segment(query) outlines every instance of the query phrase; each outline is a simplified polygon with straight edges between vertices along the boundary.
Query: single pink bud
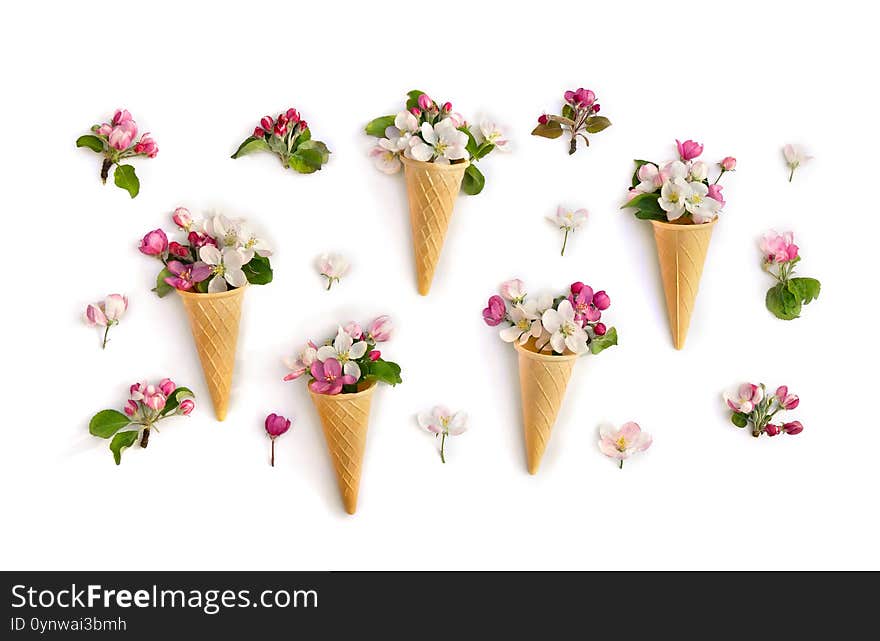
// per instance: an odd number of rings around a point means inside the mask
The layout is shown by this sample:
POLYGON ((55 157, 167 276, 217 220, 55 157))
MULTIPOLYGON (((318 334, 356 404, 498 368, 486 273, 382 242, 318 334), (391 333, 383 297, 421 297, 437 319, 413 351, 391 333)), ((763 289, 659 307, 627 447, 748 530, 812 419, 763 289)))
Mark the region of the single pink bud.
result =
POLYGON ((377 361, 381 356, 381 352, 378 350, 371 350, 368 355, 371 361, 377 361))
POLYGON ((595 293, 592 300, 593 304, 600 310, 604 310, 610 307, 611 302, 610 298, 604 290, 595 293))
POLYGON ((290 420, 278 414, 272 413, 267 416, 265 420, 265 428, 267 433, 274 439, 274 438, 283 434, 290 428, 291 422, 290 420))
POLYGON ((592 112, 595 113, 599 113, 600 109, 600 105, 601 104, 597 103, 592 106, 592 112))
POLYGON ((135 383, 130 386, 130 394, 134 394, 137 392, 141 392, 142 384, 140 383, 135 383))
POLYGON ((282 137, 286 134, 287 130, 286 124, 279 122, 275 124, 274 131, 275 136, 282 137))
MULTIPOLYGON (((145 397, 144 402, 148 407, 156 411, 160 411, 166 406, 166 397, 160 392, 154 390, 154 392, 149 394, 145 397)), ((153 386, 149 386, 148 390, 154 387, 153 386)))
POLYGON ((768 424, 764 430, 767 435, 771 437, 778 435, 780 432, 780 426, 773 424, 768 424))
POLYGON ((602 322, 598 323, 594 326, 594 330, 597 336, 604 336, 607 332, 607 328, 602 322))
POLYGON ((703 145, 692 140, 687 140, 683 142, 676 140, 677 147, 680 158, 683 161, 688 161, 698 157, 703 153, 703 145))
POLYGON ((193 399, 187 398, 180 402, 177 410, 179 414, 185 415, 189 415, 194 409, 195 405, 193 399))
POLYGON ((174 211, 172 217, 173 222, 179 227, 184 230, 189 230, 193 220, 189 210, 183 207, 177 207, 174 211))
POLYGON ((391 318, 386 314, 375 319, 371 324, 368 330, 368 335, 376 342, 383 342, 389 340, 393 333, 394 327, 391 318))
POLYGON ((296 123, 300 122, 301 118, 300 114, 295 109, 291 108, 287 110, 286 115, 289 122, 296 123))
POLYGON ((422 114, 421 110, 416 107, 411 107, 410 112, 415 116, 419 118, 422 114))
POLYGON ((442 109, 444 113, 448 113, 452 111, 452 103, 447 101, 443 104, 442 109))
POLYGON ((146 132, 137 143, 134 148, 135 153, 143 155, 153 159, 158 153, 159 148, 154 139, 146 132))
POLYGON ((543 114, 538 117, 538 123, 544 125, 546 125, 548 121, 548 116, 547 114, 543 114))
POLYGON ((434 106, 434 102, 429 96, 425 94, 420 94, 417 101, 419 107, 424 111, 428 111, 430 109, 434 106))
POLYGON ((100 136, 108 137, 112 130, 112 126, 106 123, 104 123, 93 130, 100 136))
POLYGON ((735 168, 737 163, 736 158, 728 156, 723 159, 719 164, 724 171, 733 171, 735 168))
POLYGON ((161 391, 166 397, 171 395, 175 391, 177 387, 175 383, 168 378, 163 378, 160 382, 158 386, 161 391))
POLYGON ((786 423, 781 427, 783 431, 790 435, 798 434, 803 431, 803 425, 798 421, 794 421, 786 423))
POLYGON ((263 129, 267 131, 272 131, 274 124, 274 120, 269 116, 265 116, 261 119, 260 124, 263 129))
POLYGON ((169 245, 168 252, 169 250, 169 254, 178 258, 188 258, 190 254, 190 251, 188 247, 179 243, 172 241, 169 245))
POLYGON ((306 120, 301 120, 299 123, 299 124, 301 131, 306 129, 308 128, 308 124, 306 120))
POLYGON ((254 129, 254 131, 252 135, 254 138, 263 138, 266 132, 262 129, 263 128, 259 126, 254 129))
POLYGON ((124 122, 131 121, 132 117, 128 110, 122 109, 117 109, 113 117, 111 122, 114 127, 124 122))
POLYGON ((576 296, 583 290, 585 286, 583 282, 578 281, 571 284, 570 289, 571 293, 576 296))
POLYGON ((135 413, 137 411, 138 407, 136 402, 132 400, 128 400, 124 408, 124 411, 127 416, 132 417, 135 413))
POLYGON ((107 325, 107 319, 103 310, 98 306, 90 303, 87 307, 85 315, 86 323, 91 326, 99 326, 103 327, 107 325))
POLYGON ((723 186, 718 184, 713 184, 708 186, 708 191, 707 196, 719 202, 723 208, 726 203, 723 196, 723 186))
POLYGON ((358 340, 362 337, 363 331, 361 327, 356 321, 351 321, 343 326, 344 331, 350 335, 353 339, 358 340))
POLYGON ((156 229, 146 234, 143 238, 138 249, 143 253, 152 256, 161 256, 168 250, 168 240, 164 231, 160 229, 156 229))
POLYGON ((285 112, 281 114, 279 114, 277 121, 283 124, 287 124, 289 119, 288 118, 285 112))

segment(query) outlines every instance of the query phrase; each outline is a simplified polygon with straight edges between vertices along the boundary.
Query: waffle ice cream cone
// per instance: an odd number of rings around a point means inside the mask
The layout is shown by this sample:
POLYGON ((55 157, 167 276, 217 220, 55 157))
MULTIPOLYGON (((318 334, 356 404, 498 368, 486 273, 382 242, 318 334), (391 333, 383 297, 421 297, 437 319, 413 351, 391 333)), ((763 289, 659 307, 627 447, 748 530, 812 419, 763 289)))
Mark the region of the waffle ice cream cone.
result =
POLYGON ((328 448, 332 460, 344 506, 347 513, 354 514, 356 510, 372 398, 376 384, 372 381, 356 393, 331 395, 317 394, 309 390, 313 402, 319 414, 328 448))
POLYGON ((709 223, 694 225, 675 224, 652 220, 667 308, 670 327, 675 348, 681 350, 685 343, 703 268, 716 219, 709 223))
POLYGON ((435 270, 439 260, 454 206, 468 162, 457 164, 443 164, 423 162, 401 157, 404 167, 409 204, 419 294, 425 295, 429 293, 435 270))
POLYGON ((197 293, 178 290, 188 317, 207 386, 209 390, 217 420, 222 421, 226 418, 234 368, 242 302, 246 286, 229 291, 217 293, 197 293))
POLYGON ((528 470, 530 474, 536 474, 548 442, 560 408, 562 404, 571 374, 578 355, 574 354, 559 355, 546 353, 536 353, 533 340, 523 345, 515 344, 518 356, 522 411, 528 470))

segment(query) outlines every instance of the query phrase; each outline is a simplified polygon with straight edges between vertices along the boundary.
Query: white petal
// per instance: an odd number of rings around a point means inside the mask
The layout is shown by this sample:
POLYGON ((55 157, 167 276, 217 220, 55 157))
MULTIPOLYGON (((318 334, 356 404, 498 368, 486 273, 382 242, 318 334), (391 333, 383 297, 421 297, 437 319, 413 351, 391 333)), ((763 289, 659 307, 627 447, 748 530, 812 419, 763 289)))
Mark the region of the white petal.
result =
POLYGON ((552 334, 550 341, 552 347, 555 352, 561 354, 565 351, 565 337, 561 333, 557 332, 552 334))
POLYGON ((338 357, 338 353, 334 347, 325 345, 318 348, 317 353, 317 359, 322 362, 328 359, 335 359, 338 357))
POLYGON ((208 293, 215 293, 224 292, 228 290, 226 282, 224 278, 220 276, 214 276, 210 282, 208 288, 208 293))
POLYGON ((559 313, 555 310, 551 308, 544 311, 542 318, 542 323, 545 330, 551 333, 556 332, 562 324, 563 320, 559 313))
POLYGON ((225 280, 235 287, 244 287, 248 282, 245 273, 240 269, 227 269, 225 272, 225 280))
POLYGON ((341 326, 338 329, 337 335, 334 341, 334 347, 337 352, 341 354, 345 354, 351 349, 353 342, 352 338, 341 326))
POLYGON ((199 249, 199 256, 202 261, 210 265, 218 265, 222 262, 222 257, 219 250, 212 245, 205 245, 199 249))
POLYGON ((349 357, 352 359, 359 359, 364 356, 367 350, 367 343, 363 341, 358 342, 353 344, 349 351, 349 357))
POLYGON ((421 126, 421 136, 425 142, 431 145, 435 145, 437 143, 438 139, 433 126, 429 123, 423 123, 421 126))
POLYGON ((358 364, 352 361, 347 361, 343 367, 343 372, 345 375, 349 375, 353 376, 356 380, 359 380, 361 376, 361 372, 360 368, 358 364))
POLYGON ((504 328, 499 331, 499 334, 502 340, 506 342, 514 342, 520 337, 521 331, 518 327, 514 326, 510 326, 504 328))

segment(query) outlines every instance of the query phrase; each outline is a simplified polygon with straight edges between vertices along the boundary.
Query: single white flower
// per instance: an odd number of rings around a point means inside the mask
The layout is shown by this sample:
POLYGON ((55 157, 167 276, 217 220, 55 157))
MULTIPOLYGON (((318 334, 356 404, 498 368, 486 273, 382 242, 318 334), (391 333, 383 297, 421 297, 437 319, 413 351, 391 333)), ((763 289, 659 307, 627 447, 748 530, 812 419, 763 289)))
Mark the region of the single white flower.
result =
POLYGON ((495 145, 499 151, 509 151, 510 147, 509 140, 499 126, 494 122, 484 118, 480 123, 480 131, 485 141, 495 145))
POLYGON ((559 205, 555 216, 547 216, 547 219, 564 232, 564 239, 561 252, 563 256, 567 245, 568 233, 572 233, 581 227, 587 219, 589 212, 585 209, 571 210, 559 205))
POLYGON ((522 303, 527 294, 524 282, 519 279, 512 279, 502 283, 500 287, 500 293, 503 298, 515 304, 522 303))
POLYGON ((688 212, 692 214, 694 221, 699 224, 714 219, 721 207, 721 203, 714 199, 708 196, 708 188, 703 182, 692 182, 688 184, 689 192, 685 198, 685 207, 688 212))
POLYGON ((282 379, 286 381, 295 380, 307 372, 317 357, 317 349, 310 344, 301 351, 297 357, 285 357, 283 360, 285 366, 292 371, 282 379))
POLYGON ((395 116, 395 124, 386 128, 385 133, 386 138, 380 139, 379 145, 388 150, 398 153, 402 152, 408 148, 412 137, 419 129, 418 120, 413 114, 408 111, 402 111, 395 116))
POLYGON ((353 376, 356 380, 360 380, 361 372, 359 365, 352 361, 362 358, 367 350, 367 343, 363 341, 356 341, 340 326, 332 345, 326 345, 319 347, 316 353, 317 359, 323 363, 328 359, 336 359, 343 366, 343 374, 353 376))
POLYGON ((681 217, 685 211, 685 202, 690 194, 690 186, 681 178, 676 177, 665 181, 661 189, 661 193, 658 202, 661 208, 665 210, 668 220, 675 220, 681 217))
POLYGON ((467 158, 466 146, 468 142, 468 136, 463 132, 459 131, 451 120, 447 118, 434 125, 427 123, 421 123, 420 137, 415 135, 411 140, 409 149, 405 152, 410 157, 416 160, 427 162, 432 160, 437 163, 448 164, 452 160, 459 160, 467 158))
POLYGON ((433 434, 442 437, 440 453, 442 462, 445 463, 445 441, 447 436, 454 436, 459 435, 465 432, 467 428, 467 414, 463 412, 457 412, 453 413, 445 407, 441 406, 436 406, 429 412, 422 412, 417 415, 417 420, 420 427, 433 434))
POLYGON ((663 175, 659 168, 651 162, 640 166, 637 172, 637 176, 640 181, 635 188, 638 192, 647 193, 652 193, 662 186, 663 182, 663 175))
POLYGON ((572 352, 579 355, 587 351, 588 336, 580 324, 575 319, 575 313, 573 305, 566 299, 561 301, 557 309, 548 309, 543 313, 542 320, 543 327, 550 335, 549 341, 554 351, 559 354, 564 353, 566 348, 572 352))
POLYGON ((369 153, 377 169, 386 174, 394 174, 399 172, 401 168, 401 163, 398 157, 398 153, 388 149, 382 145, 382 140, 380 140, 380 144, 372 148, 369 153))
POLYGON ((812 159, 813 157, 807 154, 804 149, 798 146, 790 144, 786 144, 783 149, 783 154, 790 171, 789 182, 792 181, 794 172, 800 165, 812 159))
POLYGON ((680 160, 674 160, 665 164, 661 170, 661 175, 663 179, 663 182, 673 179, 679 179, 686 180, 689 173, 689 169, 687 165, 680 160))
POLYGON ((500 330, 500 337, 506 342, 513 342, 517 341, 521 344, 525 343, 531 338, 537 339, 544 333, 541 319, 542 315, 537 309, 537 302, 533 299, 514 306, 509 313, 512 325, 500 330))
POLYGON ((227 291, 227 283, 235 287, 243 287, 248 281, 242 269, 245 262, 241 253, 238 249, 226 246, 222 251, 211 245, 205 245, 199 249, 199 256, 202 261, 211 267, 214 275, 208 286, 208 293, 215 293, 227 291))
POLYGON ((264 257, 268 257, 272 255, 272 250, 267 242, 256 235, 244 221, 238 221, 237 235, 241 244, 239 250, 244 258, 244 264, 249 263, 255 254, 264 257))
POLYGON ((341 255, 328 253, 320 256, 316 262, 316 266, 320 274, 328 279, 327 290, 329 290, 334 282, 337 282, 348 273, 350 266, 347 260, 341 255))
POLYGON ((220 249, 229 248, 240 248, 243 244, 240 233, 240 221, 234 221, 221 214, 207 218, 204 223, 204 227, 205 233, 216 240, 220 249))
POLYGON ((691 180, 699 182, 707 179, 709 170, 708 164, 702 161, 695 161, 690 165, 689 174, 691 180))

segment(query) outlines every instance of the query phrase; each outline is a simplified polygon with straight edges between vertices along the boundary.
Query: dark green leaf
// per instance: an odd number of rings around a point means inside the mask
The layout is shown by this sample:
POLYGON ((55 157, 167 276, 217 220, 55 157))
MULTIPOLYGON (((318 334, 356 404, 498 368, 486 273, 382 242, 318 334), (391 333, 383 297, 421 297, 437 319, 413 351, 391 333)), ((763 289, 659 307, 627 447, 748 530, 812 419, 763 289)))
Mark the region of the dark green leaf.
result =
POLYGON ((104 142, 98 137, 94 135, 82 135, 76 141, 76 147, 86 147, 97 153, 100 153, 104 151, 104 142))
POLYGON ((631 185, 634 189, 641 181, 638 177, 638 172, 640 168, 644 165, 649 164, 655 164, 650 161, 636 159, 634 161, 636 166, 632 177, 632 181, 631 185))
POLYGON ((249 283, 257 285, 262 285, 270 283, 274 277, 268 257, 254 255, 254 257, 246 264, 242 268, 246 276, 249 283))
POLYGON ((607 329, 606 333, 602 336, 594 336, 590 343, 590 350, 592 354, 597 354, 607 348, 618 344, 618 338, 616 328, 612 327, 607 329))
POLYGON ((818 298, 821 288, 820 282, 812 278, 803 278, 799 277, 790 279, 788 287, 791 292, 804 304, 808 304, 818 298))
POLYGON ((419 108, 418 102, 418 98, 422 95, 424 95, 424 92, 417 90, 412 90, 407 93, 408 99, 406 103, 406 109, 410 110, 415 107, 419 108))
POLYGON ((288 164, 291 168, 300 173, 307 174, 320 170, 323 158, 322 153, 316 149, 304 149, 300 148, 290 156, 288 164))
POLYGON ((466 149, 468 152, 471 158, 475 158, 478 151, 478 145, 475 138, 467 126, 462 126, 457 129, 466 134, 468 138, 468 141, 466 145, 466 149))
POLYGON ((462 190, 469 195, 476 195, 480 193, 484 187, 485 183, 485 178, 481 171, 474 164, 470 164, 465 170, 462 182, 462 190))
POLYGON ((114 183, 119 187, 129 192, 131 198, 135 198, 139 192, 139 181, 135 173, 134 167, 130 165, 117 165, 114 174, 114 183))
POLYGON ((314 140, 306 140, 297 144, 297 151, 303 151, 311 149, 317 150, 321 155, 322 164, 326 164, 329 159, 330 152, 325 143, 314 140))
POLYGON ((251 136, 246 139, 239 147, 237 151, 230 157, 235 159, 247 154, 257 151, 270 151, 269 145, 263 137, 258 138, 251 136))
POLYGON ((162 411, 162 416, 167 416, 173 414, 177 409, 181 401, 186 398, 195 398, 193 392, 187 388, 182 386, 176 388, 174 392, 167 398, 165 407, 162 411))
POLYGON ((386 383, 393 386, 403 382, 400 375, 401 371, 400 366, 395 363, 383 360, 381 358, 375 361, 368 361, 363 365, 365 380, 374 380, 386 383))
POLYGON ((294 141, 293 150, 295 151, 299 146, 308 141, 311 140, 311 134, 310 129, 306 128, 299 133, 294 141))
POLYGON ((165 282, 165 278, 174 276, 167 268, 163 268, 157 277, 156 284, 152 291, 153 291, 161 298, 165 296, 174 290, 174 287, 165 282))
POLYGON ((210 279, 206 279, 195 284, 195 288, 198 293, 208 293, 208 288, 210 283, 210 279))
POLYGON ((122 450, 132 446, 137 440, 139 432, 136 430, 131 430, 118 433, 114 436, 109 446, 117 466, 121 463, 121 456, 122 450))
POLYGON ((585 128, 588 133, 598 133, 611 126, 611 121, 607 118, 603 116, 592 116, 586 119, 585 128))
POLYGON ((573 107, 569 104, 564 104, 562 111, 562 116, 572 121, 574 121, 576 117, 576 113, 573 107))
POLYGON ((123 413, 116 410, 109 409, 105 409, 94 415, 89 424, 89 430, 91 434, 103 438, 108 438, 122 428, 127 426, 131 423, 131 419, 123 413))
POLYGON ((531 133, 533 135, 554 139, 562 136, 563 130, 560 124, 555 121, 549 121, 543 124, 539 123, 531 133))
POLYGON ((394 126, 395 116, 393 115, 389 115, 387 116, 379 117, 369 122, 365 127, 365 133, 371 136, 379 138, 384 138, 386 129, 391 126, 394 126))
POLYGON ((792 320, 799 316, 801 309, 801 300, 787 290, 783 284, 779 283, 772 288, 768 290, 765 300, 765 303, 769 311, 779 318, 785 320, 792 320))
POLYGON ((746 427, 748 423, 748 415, 738 412, 736 412, 731 415, 731 422, 736 426, 740 428, 746 427))
POLYGON ((490 153, 495 149, 495 145, 492 142, 484 141, 477 149, 475 154, 473 154, 476 160, 480 160, 490 153))
POLYGON ((640 194, 628 202, 621 206, 621 209, 630 208, 636 209, 636 217, 643 220, 667 220, 666 213, 658 203, 659 194, 654 193, 652 194, 640 194))

